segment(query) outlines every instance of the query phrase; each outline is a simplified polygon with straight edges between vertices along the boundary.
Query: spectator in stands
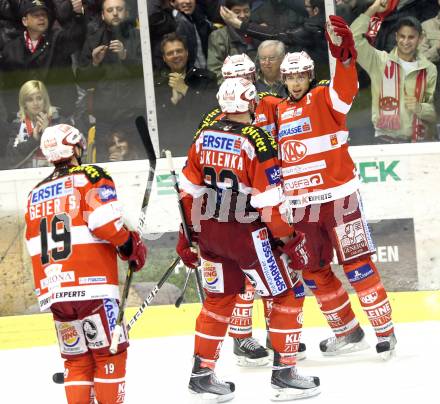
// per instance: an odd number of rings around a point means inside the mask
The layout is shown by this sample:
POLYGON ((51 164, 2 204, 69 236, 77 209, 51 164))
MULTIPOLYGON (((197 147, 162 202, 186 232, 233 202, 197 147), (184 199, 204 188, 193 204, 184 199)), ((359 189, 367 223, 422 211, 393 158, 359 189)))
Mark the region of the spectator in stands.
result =
POLYGON ((196 0, 171 0, 171 4, 176 8, 175 17, 177 26, 176 28, 176 32, 179 36, 183 37, 188 45, 189 55, 189 63, 193 66, 200 68, 207 68, 208 37, 212 30, 212 25, 202 11, 196 4, 196 0))
POLYGON ((96 133, 95 142, 98 161, 103 161, 107 156, 107 140, 110 134, 120 130, 130 134, 130 142, 141 147, 140 140, 135 125, 136 117, 145 113, 145 101, 140 38, 138 30, 126 19, 128 15, 125 0, 104 0, 102 7, 102 21, 99 27, 95 30, 90 31, 81 53, 78 72, 78 78, 84 89, 94 89, 92 111, 96 121, 96 133))
MULTIPOLYGON (((422 27, 424 32, 424 38, 419 48, 420 52, 427 57, 427 59, 434 63, 437 69, 438 75, 440 71, 440 10, 437 15, 433 18, 429 19, 422 23, 422 27)), ((434 100, 435 107, 438 119, 440 116, 440 81, 437 77, 437 82, 434 100)), ((438 139, 440 140, 440 132, 436 133, 438 139)), ((440 0, 437 1, 440 7, 440 0)))
MULTIPOLYGON (((216 74, 218 84, 222 84, 223 78, 221 72, 221 68, 226 57, 231 55, 246 53, 250 58, 255 60, 257 49, 259 43, 245 33, 242 33, 232 26, 229 25, 212 32, 209 38, 208 55, 208 69, 216 74)), ((251 0, 226 0, 225 4, 239 24, 247 22, 251 15, 251 0)))
POLYGON ((307 14, 303 4, 303 2, 299 8, 289 0, 266 0, 262 5, 252 12, 252 16, 251 21, 255 23, 275 27, 281 31, 284 31, 290 28, 299 26, 303 24, 304 20, 307 16, 307 14))
POLYGON ((342 17, 349 25, 353 22, 356 17, 367 9, 371 2, 371 0, 343 0, 336 4, 336 14, 342 17))
POLYGON ((287 90, 281 78, 280 67, 281 64, 285 55, 285 46, 281 41, 273 40, 266 40, 261 43, 258 48, 259 75, 255 85, 258 92, 269 92, 274 93, 281 97, 287 97, 287 90))
POLYGON ((19 108, 17 115, 17 119, 12 123, 9 141, 7 147, 7 152, 9 168, 18 168, 48 166, 47 161, 41 153, 40 148, 40 138, 44 130, 49 126, 61 123, 72 123, 62 119, 59 115, 58 110, 51 104, 48 92, 45 86, 41 81, 32 80, 25 83, 20 89, 18 98, 19 108))
POLYGON ((119 131, 120 132, 115 132, 110 135, 110 141, 108 145, 108 156, 106 160, 114 162, 114 161, 135 160, 139 158, 139 155, 136 150, 130 142, 128 137, 126 133, 119 131))
POLYGON ((216 82, 215 75, 208 70, 192 67, 189 63, 189 53, 184 38, 174 33, 165 35, 161 46, 163 58, 166 67, 155 75, 156 104, 158 117, 159 134, 162 147, 172 147, 173 151, 182 155, 186 153, 194 132, 203 114, 211 106, 215 105, 216 82))
MULTIPOLYGON (((397 26, 400 19, 407 16, 411 16, 416 18, 421 22, 433 17, 437 14, 438 7, 437 4, 437 0, 397 0, 396 9, 383 20, 374 43, 374 45, 377 49, 389 52, 395 47, 396 43, 395 34, 397 30, 397 26)), ((391 1, 393 0, 388 0, 388 5, 391 1)))
POLYGON ((295 27, 291 27, 285 31, 281 31, 278 27, 266 26, 257 24, 250 21, 241 21, 226 7, 222 7, 220 12, 225 22, 231 27, 239 31, 243 35, 248 35, 257 38, 261 40, 274 39, 282 41, 292 51, 296 51, 305 50, 315 62, 315 73, 318 79, 327 77, 329 73, 328 66, 328 54, 326 42, 324 35, 325 21, 325 11, 324 0, 304 0, 304 6, 308 14, 302 25, 295 27))
POLYGON ((163 60, 161 56, 160 45, 164 35, 176 31, 176 21, 173 15, 173 9, 170 4, 169 0, 147 0, 148 10, 149 26, 152 58, 153 64, 153 68, 158 69, 163 68, 163 60))
POLYGON ((81 0, 70 0, 74 13, 70 21, 62 29, 49 27, 48 8, 42 0, 23 0, 20 6, 20 10, 22 17, 23 34, 5 44, 1 53, 0 66, 3 75, 1 84, 5 105, 9 115, 13 113, 18 92, 22 84, 32 79, 40 80, 45 83, 55 105, 61 109, 65 116, 73 113, 76 97, 75 81, 71 65, 71 54, 81 47, 86 34, 86 22, 82 10, 81 0))
POLYGON ((386 10, 386 0, 375 0, 373 4, 351 24, 358 55, 357 62, 367 71, 371 79, 372 105, 372 118, 377 142, 384 143, 414 142, 427 140, 433 135, 428 133, 427 124, 435 122, 435 112, 433 104, 433 100, 437 77, 437 71, 433 64, 416 50, 422 39, 422 30, 420 22, 413 17, 405 17, 399 20, 397 27, 396 38, 397 45, 390 53, 375 49, 367 40, 364 35, 367 31, 370 19, 374 14, 386 10))

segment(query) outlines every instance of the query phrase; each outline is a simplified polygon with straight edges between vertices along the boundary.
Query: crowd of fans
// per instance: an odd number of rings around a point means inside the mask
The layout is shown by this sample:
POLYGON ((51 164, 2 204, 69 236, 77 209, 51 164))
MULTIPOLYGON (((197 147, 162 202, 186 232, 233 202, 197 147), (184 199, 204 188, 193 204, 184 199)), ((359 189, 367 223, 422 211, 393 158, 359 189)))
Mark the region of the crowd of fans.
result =
MULTIPOLYGON (((1 168, 39 167, 42 163, 38 147, 40 136, 45 127, 58 123, 72 123, 83 132, 89 143, 88 162, 145 158, 134 123, 135 117, 146 112, 140 35, 136 0, 0 0, 0 92, 1 168)), ((222 81, 221 70, 224 59, 229 55, 246 53, 258 66, 257 91, 269 91, 285 98, 286 92, 279 73, 279 67, 286 52, 306 50, 315 61, 317 80, 329 79, 329 62, 326 42, 324 38, 325 16, 324 0, 147 0, 160 146, 171 148, 176 156, 185 154, 203 114, 216 105, 215 94, 222 81)), ((439 85, 436 79, 440 61, 440 0, 384 0, 381 6, 372 0, 336 0, 336 12, 352 26, 358 52, 360 92, 351 114, 355 117, 351 130, 352 144, 411 142, 439 140, 438 121, 440 114, 439 85), (397 66, 396 48, 407 36, 407 27, 413 32, 414 62, 401 64, 405 75, 419 67, 424 73, 415 74, 415 89, 409 94, 399 81, 383 73, 397 66), (410 112, 396 124, 396 116, 402 112, 390 100, 405 98, 405 109, 410 112), (406 94, 399 94, 400 87, 404 88, 406 94)))

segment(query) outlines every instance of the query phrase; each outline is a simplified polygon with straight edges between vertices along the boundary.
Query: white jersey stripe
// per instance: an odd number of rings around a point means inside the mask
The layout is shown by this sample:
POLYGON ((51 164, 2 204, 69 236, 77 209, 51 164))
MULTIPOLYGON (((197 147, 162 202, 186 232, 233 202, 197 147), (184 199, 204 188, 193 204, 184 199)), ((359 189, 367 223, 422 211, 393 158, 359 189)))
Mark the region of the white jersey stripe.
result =
POLYGON ((107 384, 120 383, 125 381, 125 377, 121 378, 115 379, 111 379, 95 378, 94 377, 94 382, 97 383, 105 383, 107 384))
POLYGON ((329 93, 333 108, 336 111, 346 115, 349 111, 351 107, 352 104, 348 104, 341 100, 338 95, 334 88, 334 83, 333 78, 330 83, 329 89, 329 93))
MULTIPOLYGON (((72 226, 70 231, 71 237, 71 245, 87 244, 104 243, 109 243, 108 241, 102 240, 95 237, 93 235, 90 231, 87 226, 83 225, 81 226, 72 226)), ((27 240, 26 242, 28 250, 30 256, 41 254, 41 237, 40 235, 27 240)), ((48 249, 50 250, 54 248, 63 248, 63 242, 54 242, 51 236, 51 233, 48 233, 48 249)))
POLYGON ((93 382, 89 381, 72 381, 70 382, 64 382, 64 386, 66 387, 69 386, 93 386, 94 384, 93 382))
POLYGON ((201 333, 196 331, 195 334, 196 335, 200 337, 205 339, 218 340, 222 340, 225 338, 222 336, 214 336, 201 333))
POLYGON ((102 226, 122 217, 122 204, 118 201, 114 201, 98 207, 93 211, 90 214, 88 218, 88 228, 92 231, 102 226))
POLYGON ((277 186, 272 188, 258 194, 251 196, 250 203, 254 208, 262 208, 270 206, 275 206, 281 203, 285 200, 281 186, 277 186))
POLYGON ((301 332, 302 329, 279 329, 269 328, 270 333, 271 332, 280 333, 294 333, 301 332))
POLYGON ((354 177, 349 181, 339 186, 331 188, 324 189, 313 192, 306 193, 292 196, 287 196, 287 200, 288 199, 292 208, 296 208, 306 206, 312 204, 319 203, 323 203, 338 199, 343 198, 357 191, 359 187, 360 183, 358 178, 354 177))

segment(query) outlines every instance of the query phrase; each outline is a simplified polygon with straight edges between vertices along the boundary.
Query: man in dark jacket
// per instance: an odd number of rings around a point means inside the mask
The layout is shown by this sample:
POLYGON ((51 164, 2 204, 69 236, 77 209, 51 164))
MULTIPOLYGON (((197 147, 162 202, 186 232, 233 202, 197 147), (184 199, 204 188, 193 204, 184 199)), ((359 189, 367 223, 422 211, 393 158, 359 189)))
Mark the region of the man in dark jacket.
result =
POLYGON ((191 142, 196 129, 204 112, 216 104, 215 94, 217 89, 215 75, 206 69, 192 67, 189 63, 188 48, 184 39, 173 33, 165 35, 161 45, 162 54, 166 67, 155 75, 156 104, 158 119, 159 135, 161 147, 170 148, 177 155, 181 156, 185 155, 191 142))
POLYGON ((208 20, 206 16, 201 9, 197 7, 196 0, 172 0, 171 3, 176 10, 174 14, 176 21, 176 33, 180 36, 184 38, 188 46, 189 56, 189 63, 193 66, 200 68, 206 68, 207 64, 208 38, 213 26, 208 20))
POLYGON ((102 7, 102 22, 100 26, 89 31, 88 36, 81 53, 78 72, 78 78, 83 88, 88 89, 94 89, 93 98, 93 114, 96 119, 96 135, 97 161, 104 161, 107 157, 107 143, 113 133, 121 131, 128 135, 132 147, 139 139, 134 122, 137 116, 145 114, 145 97, 143 79, 141 48, 139 32, 127 20, 126 0, 104 0, 102 7))
POLYGON ((2 93, 9 120, 17 105, 18 90, 24 82, 34 79, 42 81, 46 86, 50 94, 53 105, 61 109, 64 115, 73 114, 75 102, 77 97, 71 61, 71 54, 80 48, 85 39, 86 29, 86 23, 82 11, 81 0, 70 0, 74 13, 70 22, 65 24, 62 29, 54 29, 49 26, 48 8, 42 0, 25 0, 21 5, 20 10, 22 17, 23 32, 16 38, 6 43, 1 53, 0 62, 2 93))
POLYGON ((234 13, 224 7, 221 8, 221 14, 226 23, 242 33, 261 40, 275 39, 284 42, 288 47, 290 51, 298 51, 305 50, 315 62, 315 72, 318 78, 327 78, 328 74, 328 56, 327 47, 324 35, 325 21, 325 11, 324 0, 304 0, 304 6, 308 14, 302 25, 296 26, 283 31, 276 27, 260 25, 251 21, 240 21, 234 13))

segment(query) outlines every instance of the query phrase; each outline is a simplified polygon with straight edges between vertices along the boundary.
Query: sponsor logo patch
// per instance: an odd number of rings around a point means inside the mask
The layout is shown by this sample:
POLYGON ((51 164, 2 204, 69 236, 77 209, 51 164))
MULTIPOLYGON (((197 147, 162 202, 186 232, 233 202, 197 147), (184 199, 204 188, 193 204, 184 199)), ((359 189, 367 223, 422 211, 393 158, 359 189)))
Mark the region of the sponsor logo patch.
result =
POLYGON ((312 132, 311 122, 309 117, 306 117, 281 125, 279 130, 278 137, 280 139, 286 136, 294 135, 298 135, 312 132))
POLYGON ((302 174, 308 172, 321 170, 326 168, 326 164, 325 160, 320 160, 318 161, 309 163, 301 164, 289 167, 286 167, 282 169, 282 175, 286 177, 286 176, 302 174))
POLYGON ((242 139, 240 136, 212 131, 205 131, 203 135, 203 139, 202 148, 205 150, 209 150, 227 152, 234 154, 241 154, 241 143, 242 139))
POLYGON ((72 176, 68 176, 57 180, 46 183, 37 188, 32 191, 31 198, 31 205, 44 202, 52 199, 59 198, 64 196, 73 194, 73 187, 72 176))
POLYGON ((104 306, 107 320, 110 331, 113 332, 115 328, 118 312, 118 306, 115 299, 109 299, 107 298, 103 300, 103 302, 104 306))
POLYGON ((261 113, 257 115, 256 114, 255 121, 253 122, 257 123, 266 122, 267 120, 267 118, 265 114, 263 113, 261 113))
POLYGON ((272 248, 270 242, 267 229, 263 228, 252 232, 253 241, 265 279, 270 289, 272 295, 277 295, 283 292, 288 288, 284 280, 280 269, 272 252, 272 248))
POLYGON ((99 197, 100 198, 102 202, 106 202, 117 199, 117 196, 115 188, 110 186, 105 185, 100 187, 99 187, 98 191, 99 197))
POLYGON ((202 258, 201 261, 201 268, 203 276, 203 283, 205 288, 211 292, 223 293, 224 289, 223 278, 223 271, 222 264, 209 261, 202 258))
POLYGON ((40 280, 40 286, 42 290, 47 288, 50 290, 60 287, 62 283, 75 282, 75 275, 74 271, 70 271, 62 272, 62 264, 52 264, 47 267, 44 270, 46 277, 40 280))
POLYGON ((106 283, 107 281, 107 280, 106 276, 91 276, 89 277, 80 277, 79 280, 79 284, 93 284, 106 283))
POLYGON ((340 252, 342 256, 343 260, 351 259, 357 257, 370 251, 369 248, 366 231, 364 224, 361 218, 349 222, 338 226, 335 229, 339 245, 340 252))
POLYGON ((322 177, 320 173, 309 175, 285 180, 284 185, 286 191, 290 191, 307 188, 311 188, 318 185, 322 185, 323 181, 322 177))
POLYGON ((98 332, 96 324, 92 321, 88 319, 85 319, 82 325, 84 333, 88 341, 92 341, 96 339, 98 332))
POLYGON ((349 279, 350 283, 355 283, 359 281, 363 280, 374 274, 374 270, 373 269, 369 264, 366 264, 362 266, 351 271, 347 273, 348 281, 349 279))
POLYGON ((281 156, 282 160, 288 163, 296 163, 304 159, 307 155, 307 146, 302 142, 294 140, 289 140, 281 144, 281 156))
POLYGON ((80 340, 80 337, 74 325, 70 323, 66 322, 68 323, 60 323, 59 328, 59 332, 63 345, 68 348, 72 348, 79 344, 80 340))
POLYGON ((266 176, 268 180, 269 184, 273 185, 276 184, 280 183, 281 178, 281 174, 280 167, 278 166, 273 166, 265 170, 266 176))

